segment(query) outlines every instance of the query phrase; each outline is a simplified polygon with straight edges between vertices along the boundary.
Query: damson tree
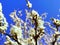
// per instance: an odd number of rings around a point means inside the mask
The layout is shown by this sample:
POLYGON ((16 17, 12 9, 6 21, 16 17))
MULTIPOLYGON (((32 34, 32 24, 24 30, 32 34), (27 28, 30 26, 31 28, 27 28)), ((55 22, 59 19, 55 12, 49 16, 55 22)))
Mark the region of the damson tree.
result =
POLYGON ((27 4, 26 6, 29 8, 25 10, 26 16, 25 21, 22 21, 24 20, 19 17, 23 15, 21 12, 23 11, 19 11, 15 10, 12 12, 11 13, 9 16, 10 16, 14 23, 14 24, 12 23, 11 25, 10 23, 11 28, 10 26, 10 31, 9 35, 6 31, 8 27, 9 26, 8 22, 7 22, 5 17, 4 16, 4 15, 2 11, 2 5, 0 2, 0 33, 4 35, 6 35, 6 42, 5 40, 4 45, 44 45, 42 41, 41 42, 42 38, 43 38, 46 44, 49 45, 60 45, 60 41, 59 43, 60 38, 60 34, 59 30, 60 24, 60 20, 55 18, 51 18, 51 22, 53 23, 51 23, 47 21, 48 22, 44 21, 45 16, 46 18, 46 13, 45 13, 41 15, 36 11, 30 8, 32 8, 32 3, 31 5, 30 1, 26 0, 27 4), (49 26, 52 32, 53 29, 54 31, 54 33, 50 35, 46 32, 46 28, 48 28, 45 26, 49 26), (24 30, 24 34, 23 32, 24 30), (18 14, 17 15, 17 13, 18 13, 18 14))

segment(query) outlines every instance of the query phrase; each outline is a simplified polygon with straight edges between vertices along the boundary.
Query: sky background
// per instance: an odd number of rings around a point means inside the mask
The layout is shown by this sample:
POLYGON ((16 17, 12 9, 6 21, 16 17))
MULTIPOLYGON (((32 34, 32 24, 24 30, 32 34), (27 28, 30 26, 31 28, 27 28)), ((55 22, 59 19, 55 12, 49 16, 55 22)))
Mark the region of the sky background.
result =
MULTIPOLYGON (((56 16, 59 15, 60 15, 60 9, 59 11, 60 7, 60 0, 30 0, 30 2, 31 2, 33 6, 32 9, 36 10, 36 12, 37 10, 39 14, 41 14, 45 12, 49 13, 48 14, 46 19, 44 20, 49 21, 50 21, 50 19, 51 17, 60 18, 56 16)), ((22 10, 23 16, 21 17, 24 21, 25 17, 25 9, 27 9, 26 5, 26 1, 24 0, 0 0, 0 3, 2 3, 3 11, 4 15, 6 18, 9 24, 9 26, 12 22, 11 18, 9 16, 10 13, 15 10, 22 10)), ((0 45, 5 45, 3 43, 5 40, 5 38, 2 38, 0 33, 0 45)), ((10 29, 8 26, 8 30, 10 29)), ((9 34, 9 31, 7 31, 8 32, 9 34)), ((4 37, 5 37, 5 36, 4 35, 4 37)))

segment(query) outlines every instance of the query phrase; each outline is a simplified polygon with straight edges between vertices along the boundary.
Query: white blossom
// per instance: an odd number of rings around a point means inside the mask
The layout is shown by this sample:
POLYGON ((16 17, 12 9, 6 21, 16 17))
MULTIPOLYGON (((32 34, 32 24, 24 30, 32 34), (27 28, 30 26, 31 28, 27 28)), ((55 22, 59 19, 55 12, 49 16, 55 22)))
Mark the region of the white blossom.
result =
POLYGON ((30 11, 29 13, 28 10, 25 10, 26 14, 26 18, 28 19, 31 18, 32 19, 30 11))
POLYGON ((6 42, 3 43, 6 45, 18 45, 18 43, 14 41, 11 40, 9 36, 6 36, 6 42))
POLYGON ((36 15, 39 16, 38 12, 34 10, 33 9, 31 13, 33 17, 34 16, 36 15))
POLYGON ((2 4, 0 2, 0 11, 2 11, 2 4))
POLYGON ((31 37, 27 39, 28 45, 35 45, 35 40, 31 37))
MULTIPOLYGON (((0 14, 0 26, 1 24, 0 29, 3 30, 7 30, 8 24, 5 17, 4 18, 4 14, 3 14, 1 10, 0 14)), ((2 11, 2 6, 0 2, 0 7, 1 7, 0 11, 1 9, 2 11)))
POLYGON ((58 19, 53 18, 53 23, 58 26, 60 26, 60 20, 58 19))
POLYGON ((10 33, 14 36, 14 35, 18 35, 17 36, 19 42, 22 37, 22 32, 21 28, 13 25, 14 26, 10 29, 10 33))
POLYGON ((38 30, 39 28, 43 30, 45 29, 44 25, 44 21, 40 19, 37 19, 38 24, 37 28, 38 26, 38 30))
POLYGON ((32 27, 29 31, 29 35, 31 36, 35 36, 35 29, 33 28, 32 27))
POLYGON ((27 4, 28 8, 32 8, 32 5, 29 0, 27 4))

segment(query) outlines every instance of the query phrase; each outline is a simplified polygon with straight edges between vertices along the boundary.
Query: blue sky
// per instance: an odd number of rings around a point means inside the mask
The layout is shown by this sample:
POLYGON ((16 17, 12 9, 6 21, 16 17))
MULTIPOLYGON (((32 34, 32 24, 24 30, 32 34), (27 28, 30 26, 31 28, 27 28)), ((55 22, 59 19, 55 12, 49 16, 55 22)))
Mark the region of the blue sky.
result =
MULTIPOLYGON (((33 6, 32 9, 36 10, 36 12, 37 10, 39 14, 41 14, 45 12, 49 13, 48 14, 46 20, 47 21, 51 21, 49 20, 50 18, 51 17, 60 18, 56 16, 59 14, 60 16, 59 8, 60 10, 60 0, 30 0, 30 2, 31 2, 33 6)), ((24 21, 25 17, 25 9, 27 9, 25 0, 0 0, 1 4, 2 2, 4 16, 5 16, 9 24, 13 22, 12 21, 10 17, 9 16, 10 13, 15 10, 22 10, 23 16, 22 18, 24 21)), ((0 45, 4 45, 2 44, 4 40, 4 39, 1 39, 0 41, 0 45), (2 42, 1 43, 1 41, 2 41, 2 42)), ((7 32, 9 32, 8 30, 7 32)), ((8 29, 9 29, 9 28, 8 27, 8 29)), ((1 38, 1 37, 0 36, 0 38, 1 38)))

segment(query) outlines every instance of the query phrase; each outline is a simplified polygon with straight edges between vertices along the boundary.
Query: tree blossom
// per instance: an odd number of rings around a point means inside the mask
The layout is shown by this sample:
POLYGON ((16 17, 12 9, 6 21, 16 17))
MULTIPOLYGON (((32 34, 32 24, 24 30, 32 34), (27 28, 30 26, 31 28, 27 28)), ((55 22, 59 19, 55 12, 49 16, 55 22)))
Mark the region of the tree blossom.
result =
MULTIPOLYGON (((0 32, 3 31, 3 34, 6 29, 7 31, 8 24, 5 17, 4 18, 4 13, 3 15, 2 11, 0 11, 0 32)), ((0 8, 1 6, 0 10, 2 10, 2 6, 0 2, 0 8)))
POLYGON ((3 43, 6 45, 18 45, 18 43, 12 40, 11 40, 9 36, 6 36, 6 42, 3 43))
POLYGON ((28 8, 32 8, 32 3, 31 5, 30 1, 27 1, 27 4, 28 8))

